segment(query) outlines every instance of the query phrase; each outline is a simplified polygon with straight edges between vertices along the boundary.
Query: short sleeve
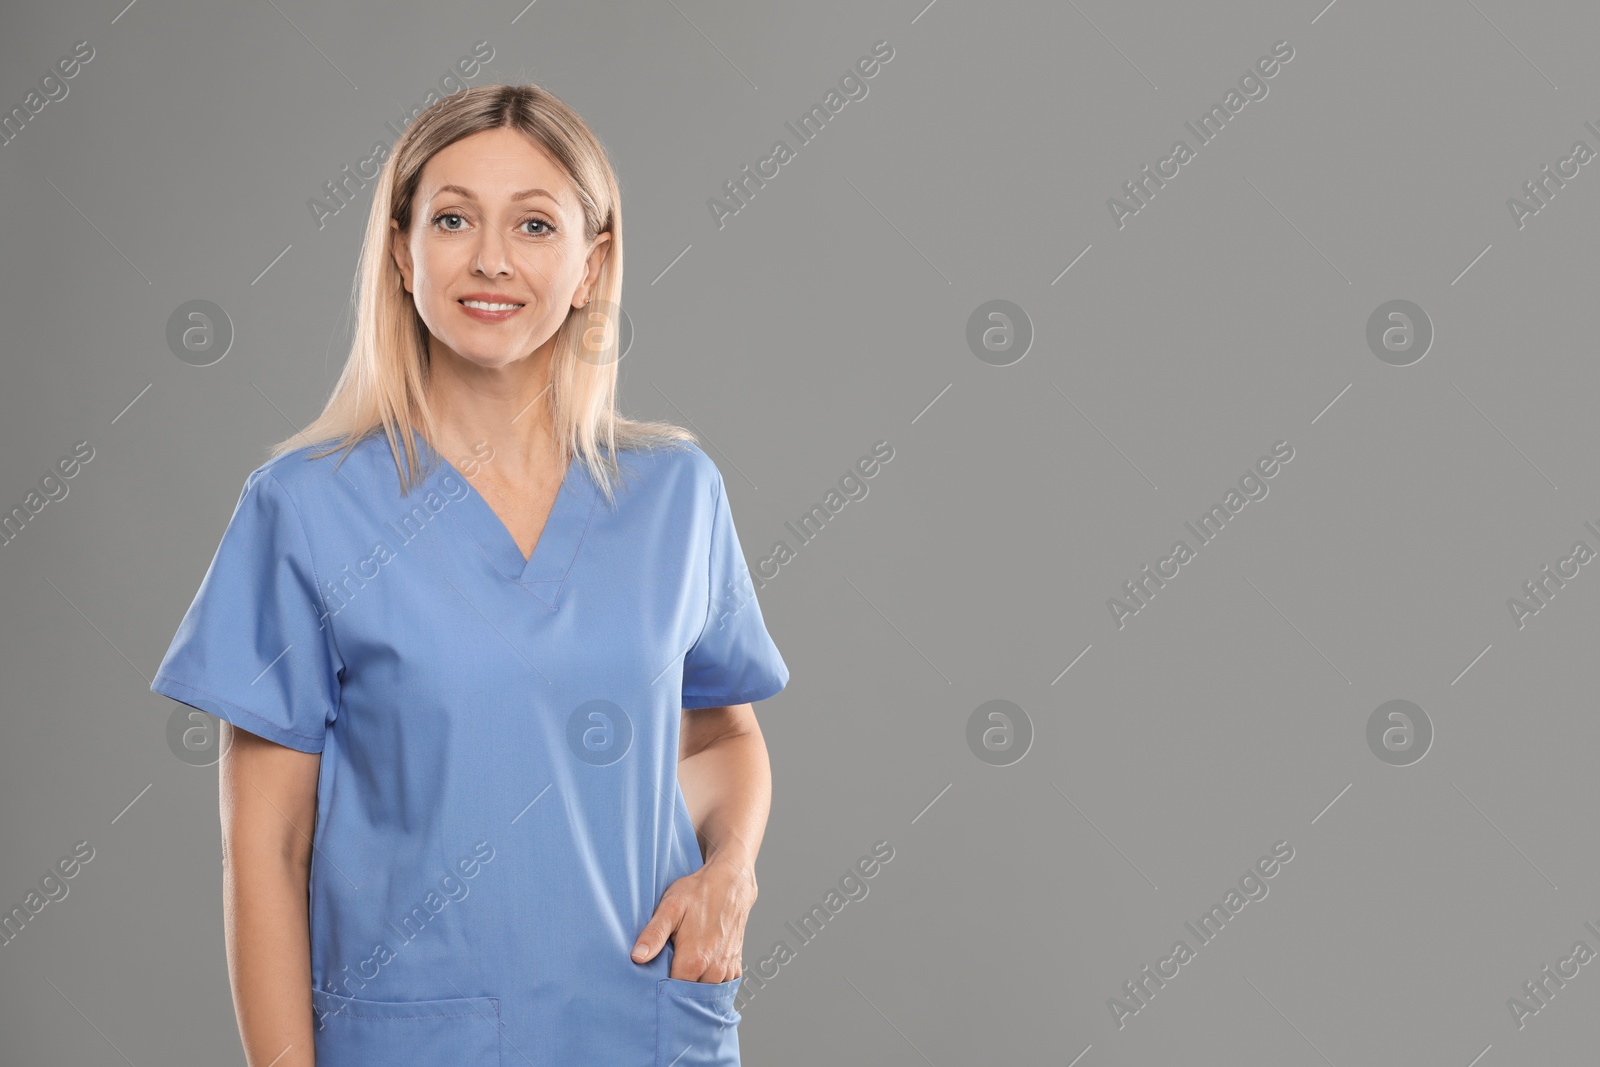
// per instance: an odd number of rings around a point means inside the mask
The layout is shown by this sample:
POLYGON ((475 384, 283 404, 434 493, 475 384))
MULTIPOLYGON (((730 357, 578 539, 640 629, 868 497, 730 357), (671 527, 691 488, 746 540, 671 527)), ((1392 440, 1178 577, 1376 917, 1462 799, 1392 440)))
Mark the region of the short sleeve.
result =
POLYGON ((789 671, 767 630, 741 548, 719 474, 715 490, 710 539, 710 606, 702 633, 686 655, 683 672, 683 709, 729 706, 763 700, 781 691, 789 680, 789 671))
POLYGON ((307 535, 293 501, 268 469, 251 473, 209 567, 150 686, 153 691, 226 720, 238 728, 299 751, 315 753, 323 750, 327 725, 337 711, 341 665, 322 605, 307 535))

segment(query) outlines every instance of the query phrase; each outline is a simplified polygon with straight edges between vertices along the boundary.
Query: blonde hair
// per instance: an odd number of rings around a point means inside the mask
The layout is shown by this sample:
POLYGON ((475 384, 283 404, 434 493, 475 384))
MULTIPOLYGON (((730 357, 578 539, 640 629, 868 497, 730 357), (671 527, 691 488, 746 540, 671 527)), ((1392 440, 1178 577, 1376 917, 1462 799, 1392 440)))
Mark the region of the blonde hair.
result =
POLYGON ((622 217, 618 182, 602 144, 580 117, 558 98, 534 84, 477 86, 446 96, 420 114, 397 141, 379 176, 367 222, 354 289, 355 332, 345 365, 321 414, 300 433, 268 450, 274 458, 311 442, 330 444, 313 459, 348 450, 382 428, 394 456, 403 495, 432 472, 436 462, 422 470, 411 431, 436 442, 434 417, 427 402, 429 332, 404 284, 391 250, 390 218, 409 231, 420 176, 426 162, 441 149, 474 133, 499 128, 517 129, 551 157, 575 186, 583 210, 585 243, 609 232, 611 244, 589 299, 600 308, 571 309, 555 335, 549 385, 542 397, 549 408, 560 461, 584 462, 609 501, 620 470, 615 457, 618 448, 648 448, 696 439, 692 432, 673 423, 630 420, 616 410, 618 322, 623 266, 622 217), (596 315, 604 316, 607 359, 583 358, 586 333, 592 351, 596 315))

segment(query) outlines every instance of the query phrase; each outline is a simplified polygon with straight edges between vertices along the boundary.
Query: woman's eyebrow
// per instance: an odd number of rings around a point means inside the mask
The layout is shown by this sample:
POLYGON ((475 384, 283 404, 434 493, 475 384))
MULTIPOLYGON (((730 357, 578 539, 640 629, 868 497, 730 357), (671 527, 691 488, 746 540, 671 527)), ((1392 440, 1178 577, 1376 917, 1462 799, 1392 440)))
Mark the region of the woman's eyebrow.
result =
MULTIPOLYGON (((463 187, 452 184, 447 184, 440 187, 435 191, 430 199, 434 199, 446 193, 453 193, 473 201, 477 200, 475 194, 463 187)), ((511 195, 512 200, 523 200, 538 196, 543 196, 554 202, 560 203, 555 196, 542 188, 535 188, 518 192, 511 195)))

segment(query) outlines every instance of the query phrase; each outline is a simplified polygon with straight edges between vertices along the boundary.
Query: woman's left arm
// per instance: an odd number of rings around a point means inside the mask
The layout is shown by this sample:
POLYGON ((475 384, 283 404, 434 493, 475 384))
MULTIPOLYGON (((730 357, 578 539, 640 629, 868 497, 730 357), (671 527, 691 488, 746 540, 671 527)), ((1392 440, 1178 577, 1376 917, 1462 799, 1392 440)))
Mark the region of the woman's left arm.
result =
POLYGON ((771 774, 767 749, 751 703, 732 706, 684 711, 680 738, 679 779, 705 860, 703 867, 669 885, 633 951, 632 959, 643 964, 657 955, 671 936, 675 948, 669 977, 702 982, 723 982, 742 975, 741 955, 745 925, 757 895, 754 867, 770 810, 771 774))

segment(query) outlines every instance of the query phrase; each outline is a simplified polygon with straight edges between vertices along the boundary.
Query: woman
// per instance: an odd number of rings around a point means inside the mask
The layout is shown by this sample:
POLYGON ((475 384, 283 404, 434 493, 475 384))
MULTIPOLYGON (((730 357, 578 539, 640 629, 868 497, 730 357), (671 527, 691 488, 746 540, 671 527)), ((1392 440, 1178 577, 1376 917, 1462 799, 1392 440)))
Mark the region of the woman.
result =
POLYGON ((251 1067, 736 1065, 740 952, 770 798, 770 765, 751 704, 780 692, 789 677, 755 600, 719 472, 683 428, 627 420, 614 411, 623 242, 617 183, 600 143, 572 110, 538 87, 494 85, 454 93, 422 113, 397 143, 377 183, 363 251, 353 352, 321 417, 249 476, 228 529, 151 688, 226 721, 221 778, 228 957, 241 1033, 251 1067))

